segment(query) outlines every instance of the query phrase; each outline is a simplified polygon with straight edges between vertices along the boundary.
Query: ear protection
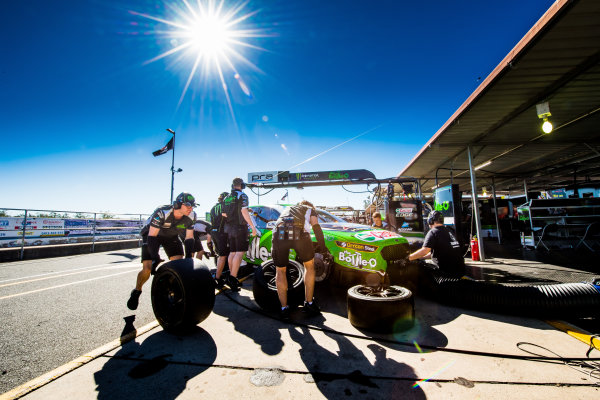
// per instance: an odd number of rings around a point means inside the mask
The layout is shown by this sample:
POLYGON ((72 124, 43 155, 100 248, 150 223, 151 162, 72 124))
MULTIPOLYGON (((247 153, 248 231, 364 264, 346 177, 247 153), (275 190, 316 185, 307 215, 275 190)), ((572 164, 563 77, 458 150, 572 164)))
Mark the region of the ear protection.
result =
POLYGON ((443 215, 438 211, 432 211, 429 215, 427 219, 428 225, 432 225, 436 222, 444 223, 443 222, 443 215))
MULTIPOLYGON (((246 186, 245 182, 242 181, 241 185, 241 189, 243 190, 247 187, 246 186)), ((232 183, 231 187, 232 191, 234 189, 234 185, 232 183)))

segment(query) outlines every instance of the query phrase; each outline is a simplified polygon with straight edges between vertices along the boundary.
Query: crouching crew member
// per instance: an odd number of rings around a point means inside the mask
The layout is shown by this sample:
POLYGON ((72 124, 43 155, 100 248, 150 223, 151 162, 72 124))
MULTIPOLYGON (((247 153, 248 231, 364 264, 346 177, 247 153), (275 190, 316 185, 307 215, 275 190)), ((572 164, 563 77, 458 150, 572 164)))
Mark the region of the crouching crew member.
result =
POLYGON ((132 310, 137 309, 143 285, 149 278, 161 261, 159 254, 159 249, 161 245, 170 261, 183 258, 185 248, 186 258, 192 258, 194 247, 194 232, 193 227, 196 216, 192 208, 196 206, 194 197, 189 193, 184 192, 178 195, 173 204, 160 207, 156 209, 140 232, 143 240, 142 249, 142 269, 138 274, 135 288, 131 293, 126 306, 132 310), (183 245, 180 235, 185 231, 183 245))
POLYGON ((194 233, 194 245, 193 252, 200 261, 204 256, 208 259, 209 255, 206 253, 202 244, 202 240, 206 239, 209 250, 212 246, 212 238, 210 233, 212 229, 212 225, 210 223, 200 219, 197 219, 193 225, 194 233))
POLYGON ((228 283, 232 291, 240 291, 240 285, 237 276, 244 254, 249 248, 248 226, 250 226, 252 231, 252 236, 258 236, 257 230, 252 221, 248 209, 249 201, 247 195, 242 191, 245 187, 245 184, 241 178, 237 177, 233 179, 231 193, 224 199, 223 206, 223 215, 225 218, 225 231, 228 236, 229 252, 228 261, 230 272, 228 283))
POLYGON ((448 277, 461 278, 465 273, 465 267, 464 258, 458 241, 454 232, 443 224, 443 215, 438 211, 432 211, 428 217, 428 223, 431 229, 426 235, 421 249, 409 255, 409 260, 413 260, 431 257, 436 274, 448 277))
POLYGON ((314 258, 314 249, 310 234, 311 227, 314 232, 320 251, 328 253, 325 243, 323 233, 318 221, 318 214, 312 203, 305 200, 295 205, 287 208, 279 217, 273 230, 272 251, 273 262, 276 267, 276 284, 278 295, 281 305, 281 319, 288 320, 290 316, 290 311, 287 302, 287 294, 288 284, 285 270, 289 260, 289 253, 292 248, 296 251, 298 261, 303 262, 305 269, 305 299, 302 311, 314 314, 320 314, 320 310, 313 298, 315 281, 314 258))
POLYGON ((219 289, 223 288, 225 282, 222 276, 223 271, 229 255, 230 254, 227 235, 224 231, 223 202, 229 193, 228 192, 224 192, 219 195, 217 205, 216 203, 210 211, 210 217, 212 225, 211 235, 212 243, 214 246, 214 252, 218 256, 217 263, 217 267, 215 275, 216 284, 219 289))

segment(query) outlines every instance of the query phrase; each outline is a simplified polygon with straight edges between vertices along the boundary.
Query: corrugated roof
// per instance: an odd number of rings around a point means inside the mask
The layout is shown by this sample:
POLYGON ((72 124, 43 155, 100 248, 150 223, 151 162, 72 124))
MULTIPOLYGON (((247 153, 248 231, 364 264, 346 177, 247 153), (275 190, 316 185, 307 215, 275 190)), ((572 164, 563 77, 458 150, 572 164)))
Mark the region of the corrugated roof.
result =
POLYGON ((450 175, 462 190, 470 191, 470 176, 468 170, 467 146, 471 146, 474 166, 492 160, 491 164, 477 171, 478 186, 489 186, 493 176, 498 190, 522 189, 524 177, 530 189, 544 189, 573 183, 574 172, 578 180, 600 181, 600 0, 558 0, 419 152, 399 175, 419 177, 426 192, 435 184, 436 171, 441 185, 450 184, 450 175), (546 136, 540 131, 541 121, 537 116, 536 104, 548 100, 552 115, 550 119, 556 129, 546 136))

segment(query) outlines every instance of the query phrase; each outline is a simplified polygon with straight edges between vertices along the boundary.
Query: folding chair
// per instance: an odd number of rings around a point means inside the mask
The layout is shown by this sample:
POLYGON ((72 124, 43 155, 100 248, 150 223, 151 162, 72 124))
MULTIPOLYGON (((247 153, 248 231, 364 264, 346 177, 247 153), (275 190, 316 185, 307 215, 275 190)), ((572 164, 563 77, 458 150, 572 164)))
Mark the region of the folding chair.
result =
POLYGON ((575 249, 578 249, 582 245, 588 248, 590 251, 595 252, 595 247, 597 247, 600 239, 600 222, 593 222, 588 225, 585 231, 584 235, 580 240, 575 249))

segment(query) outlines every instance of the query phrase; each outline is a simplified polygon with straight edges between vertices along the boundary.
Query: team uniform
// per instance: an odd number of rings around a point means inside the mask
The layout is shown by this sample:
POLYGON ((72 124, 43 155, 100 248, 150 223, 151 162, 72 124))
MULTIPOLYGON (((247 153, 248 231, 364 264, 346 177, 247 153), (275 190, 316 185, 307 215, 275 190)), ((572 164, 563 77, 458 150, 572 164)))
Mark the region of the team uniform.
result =
POLYGON ((293 248, 296 252, 298 261, 303 262, 309 261, 313 259, 315 253, 310 234, 312 227, 310 223, 311 216, 318 217, 316 210, 305 205, 296 205, 288 208, 280 215, 273 230, 272 243, 272 257, 276 267, 285 267, 289 259, 289 251, 293 248))
POLYGON ((427 234, 424 239, 423 246, 431 249, 431 253, 432 261, 442 274, 454 277, 460 277, 464 275, 465 271, 465 265, 464 260, 459 243, 453 231, 444 226, 434 226, 427 234))
POLYGON ((224 230, 228 238, 229 252, 247 252, 249 245, 248 225, 243 216, 241 210, 248 207, 249 203, 248 196, 240 190, 233 189, 229 195, 223 200, 223 212, 227 214, 224 230))
POLYGON ((202 240, 205 240, 210 233, 212 229, 212 225, 205 221, 198 219, 193 226, 194 232, 194 253, 201 251, 205 251, 202 244, 202 240))
POLYGON ((156 209, 150 218, 146 222, 140 233, 143 239, 142 252, 142 261, 153 259, 148 248, 148 234, 151 226, 160 229, 157 239, 160 247, 161 245, 169 258, 180 255, 184 255, 184 248, 182 238, 185 238, 185 231, 193 228, 196 215, 193 210, 189 216, 183 216, 179 220, 175 219, 173 214, 174 208, 172 205, 166 205, 156 209))
POLYGON ((223 210, 222 202, 218 202, 210 211, 210 219, 212 223, 211 238, 215 246, 215 250, 217 255, 227 257, 230 253, 229 249, 227 233, 224 232, 225 224, 224 218, 222 214, 223 210))

